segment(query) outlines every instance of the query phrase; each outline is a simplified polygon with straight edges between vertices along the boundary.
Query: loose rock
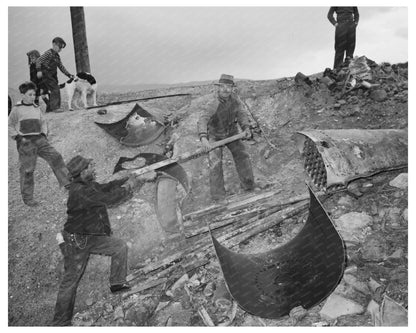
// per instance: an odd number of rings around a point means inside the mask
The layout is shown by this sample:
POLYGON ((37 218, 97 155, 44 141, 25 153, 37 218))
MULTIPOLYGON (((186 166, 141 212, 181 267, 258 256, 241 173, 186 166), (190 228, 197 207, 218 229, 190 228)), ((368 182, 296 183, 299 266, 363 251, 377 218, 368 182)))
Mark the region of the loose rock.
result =
POLYGON ((387 217, 388 218, 390 223, 397 222, 399 222, 399 220, 401 213, 402 213, 400 208, 396 207, 391 207, 393 208, 389 208, 386 212, 388 214, 387 217))
POLYGON ((398 249, 391 254, 391 255, 386 258, 388 259, 399 259, 403 257, 404 253, 403 249, 401 248, 398 249))
POLYGON ((381 306, 381 326, 408 326, 408 311, 402 306, 387 296, 385 296, 383 302, 381 306))
POLYGON ((402 189, 406 189, 408 186, 408 175, 407 173, 403 173, 399 175, 391 181, 389 183, 390 186, 396 187, 402 189))
POLYGON ((121 306, 117 306, 114 311, 114 314, 113 319, 115 320, 120 319, 124 319, 124 312, 122 307, 121 306))
POLYGON ((361 255, 363 260, 370 261, 377 261, 375 262, 382 261, 387 255, 387 249, 388 247, 386 239, 382 236, 377 234, 373 234, 366 238, 362 246, 361 251, 361 255))
POLYGON ((295 324, 300 321, 307 315, 308 311, 301 306, 299 306, 294 308, 290 311, 289 316, 292 320, 293 324, 295 324))
POLYGON ((402 217, 404 221, 408 222, 408 208, 407 208, 403 210, 402 217))
POLYGON ((376 302, 373 300, 371 300, 368 305, 366 311, 371 314, 372 322, 374 326, 380 326, 380 305, 376 302))
POLYGON ((375 89, 377 90, 373 90, 370 95, 371 98, 376 101, 379 102, 385 101, 387 98, 387 92, 383 89, 375 89))
POLYGON ((371 277, 368 283, 368 285, 370 289, 374 294, 377 290, 378 289, 382 287, 382 285, 372 278, 371 277))
POLYGON ((363 241, 365 237, 363 230, 366 226, 370 225, 373 221, 372 217, 365 213, 352 212, 343 215, 339 218, 334 221, 336 225, 338 230, 345 241, 349 240, 352 241, 363 241))
POLYGON ((364 309, 361 305, 353 301, 336 294, 331 294, 320 311, 320 315, 325 319, 329 320, 336 319, 337 317, 345 315, 358 314, 363 313, 364 309))
POLYGON ((366 283, 363 282, 359 280, 353 275, 349 274, 345 274, 343 278, 347 284, 351 285, 353 288, 359 291, 364 294, 369 294, 371 293, 366 283))
POLYGON ((345 195, 346 196, 342 196, 338 201, 338 205, 341 206, 348 207, 352 207, 354 205, 353 198, 352 200, 351 196, 345 195))
POLYGON ((207 297, 209 297, 213 295, 215 287, 215 284, 213 282, 209 282, 205 288, 204 291, 204 295, 207 297))

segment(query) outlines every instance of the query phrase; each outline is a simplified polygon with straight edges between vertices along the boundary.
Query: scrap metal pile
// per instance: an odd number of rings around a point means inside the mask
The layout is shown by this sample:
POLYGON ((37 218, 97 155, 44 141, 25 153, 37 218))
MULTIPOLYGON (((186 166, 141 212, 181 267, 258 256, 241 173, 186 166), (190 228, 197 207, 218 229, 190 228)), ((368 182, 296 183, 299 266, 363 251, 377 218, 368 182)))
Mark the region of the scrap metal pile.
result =
POLYGON ((278 198, 279 190, 253 195, 237 195, 229 198, 226 203, 214 205, 201 210, 183 216, 183 223, 186 240, 182 246, 176 247, 176 251, 168 250, 169 255, 160 257, 161 259, 146 264, 128 277, 130 281, 140 278, 140 284, 131 292, 137 292, 147 289, 149 284, 153 285, 166 282, 159 278, 169 276, 172 272, 181 267, 186 266, 193 267, 207 264, 214 254, 214 250, 209 231, 214 232, 217 240, 229 248, 235 247, 257 234, 277 225, 288 218, 305 211, 308 206, 309 195, 305 194, 283 200, 278 198))
MULTIPOLYGON (((324 300, 334 289, 342 278, 345 265, 344 243, 318 198, 321 193, 315 193, 310 189, 308 194, 281 200, 280 190, 229 197, 225 203, 211 206, 176 219, 175 207, 171 207, 169 214, 162 214, 168 203, 158 197, 157 204, 161 201, 157 214, 165 231, 176 231, 172 226, 180 226, 181 234, 173 238, 177 243, 173 248, 169 248, 157 259, 144 262, 141 268, 128 276, 128 281, 140 281, 124 298, 158 286, 167 292, 177 280, 188 273, 208 264, 216 252, 228 291, 241 308, 254 315, 266 318, 280 318, 298 306, 308 309, 324 300), (285 244, 266 252, 250 254, 242 254, 231 250, 256 235, 278 225, 287 219, 305 211, 309 205, 308 217, 300 232, 285 244)), ((346 188, 349 182, 384 171, 407 167, 407 131, 387 129, 379 130, 342 129, 338 130, 315 130, 298 132, 297 143, 304 160, 305 170, 318 190, 323 190, 326 194, 346 188)), ((162 122, 137 105, 126 117, 114 124, 97 124, 119 140, 122 144, 138 146, 152 142, 166 129, 162 122), (139 117, 135 123, 132 117, 139 117)), ((162 155, 152 154, 140 154, 131 158, 121 158, 114 171, 129 169, 126 165, 132 162, 135 173, 141 174, 154 170, 166 173, 181 183, 188 195, 190 189, 186 173, 178 163, 201 155, 197 153, 170 160, 162 155), (133 165, 139 157, 146 162, 138 168, 133 165)), ((357 79, 364 87, 372 77, 367 62, 357 61, 350 66, 343 88, 348 82, 350 91, 356 86, 357 79)), ((207 326, 215 325, 202 305, 196 310, 207 326)), ((171 197, 175 195, 176 181, 164 184, 174 191, 164 191, 171 197)), ((189 298, 195 297, 191 288, 185 288, 189 298)), ((164 185, 159 182, 157 187, 162 190, 164 185)))

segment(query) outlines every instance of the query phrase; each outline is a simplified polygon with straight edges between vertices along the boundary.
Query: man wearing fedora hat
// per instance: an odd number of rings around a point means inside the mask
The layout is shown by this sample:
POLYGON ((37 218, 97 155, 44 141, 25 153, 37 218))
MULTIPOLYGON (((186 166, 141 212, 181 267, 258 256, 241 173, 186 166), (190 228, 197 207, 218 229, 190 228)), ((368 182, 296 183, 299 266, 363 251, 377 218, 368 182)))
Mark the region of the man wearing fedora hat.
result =
MULTIPOLYGON (((247 138, 252 137, 249 121, 249 117, 237 95, 233 93, 234 79, 233 75, 222 74, 218 83, 215 83, 218 87, 216 94, 212 96, 211 100, 205 105, 202 111, 197 125, 200 140, 206 151, 211 150, 211 143, 238 134, 238 124, 245 133, 247 138)), ((231 152, 234 160, 241 185, 244 190, 254 190, 254 178, 250 158, 246 151, 245 146, 241 140, 237 140, 228 144, 227 147, 231 152)), ((213 200, 222 200, 225 196, 225 192, 222 163, 223 146, 210 151, 208 157, 210 169, 210 186, 211 196, 213 200)))
POLYGON ((73 179, 69 187, 69 194, 67 204, 67 212, 68 216, 62 234, 64 241, 60 246, 64 257, 65 272, 59 288, 53 322, 53 326, 70 326, 73 313, 77 288, 86 267, 90 254, 98 254, 111 256, 110 283, 110 290, 114 293, 129 290, 131 286, 126 282, 127 270, 127 258, 128 250, 126 242, 111 236, 112 232, 108 216, 107 207, 116 205, 130 197, 133 188, 143 184, 147 180, 152 180, 156 174, 151 174, 148 178, 134 176, 112 181, 105 184, 101 184, 95 181, 95 169, 91 159, 87 159, 79 155, 73 158, 68 162, 67 167, 73 179))

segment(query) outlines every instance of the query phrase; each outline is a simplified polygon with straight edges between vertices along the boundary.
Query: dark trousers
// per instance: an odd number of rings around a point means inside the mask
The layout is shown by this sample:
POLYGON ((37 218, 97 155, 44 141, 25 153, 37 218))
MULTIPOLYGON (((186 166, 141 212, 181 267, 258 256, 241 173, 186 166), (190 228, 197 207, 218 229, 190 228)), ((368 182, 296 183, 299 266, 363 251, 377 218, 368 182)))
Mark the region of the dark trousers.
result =
POLYGON ((346 22, 339 22, 336 28, 335 33, 335 48, 334 69, 340 68, 344 61, 344 55, 346 57, 353 58, 355 48, 356 38, 356 24, 352 21, 348 21, 346 22))
POLYGON ((64 255, 64 266, 65 272, 59 288, 52 326, 69 326, 73 315, 76 293, 81 278, 85 270, 90 254, 98 254, 111 256, 110 281, 110 285, 122 284, 126 282, 127 270, 127 262, 128 248, 126 243, 122 240, 109 236, 95 236, 91 235, 87 236, 75 235, 75 237, 63 232, 65 241, 61 248, 64 255))
POLYGON ((20 168, 20 184, 22 197, 24 201, 33 199, 34 187, 34 172, 36 165, 37 158, 38 156, 44 159, 51 167, 61 187, 70 183, 69 178, 69 172, 61 155, 55 148, 51 146, 46 138, 41 135, 34 135, 32 136, 25 136, 25 141, 19 140, 17 143, 17 149, 19 154, 20 168))
MULTIPOLYGON (((242 188, 246 190, 250 190, 254 188, 254 178, 250 158, 242 141, 241 140, 237 140, 226 145, 232 154, 235 164, 242 188)), ((210 190, 212 199, 220 199, 225 196, 225 192, 223 172, 222 162, 223 154, 223 147, 220 147, 209 152, 208 160, 209 158, 210 176, 210 190)))
POLYGON ((47 89, 49 92, 49 104, 47 104, 46 112, 51 112, 55 110, 60 108, 61 104, 60 88, 59 87, 58 83, 57 72, 53 72, 43 71, 42 74, 43 74, 42 79, 43 84, 47 89))

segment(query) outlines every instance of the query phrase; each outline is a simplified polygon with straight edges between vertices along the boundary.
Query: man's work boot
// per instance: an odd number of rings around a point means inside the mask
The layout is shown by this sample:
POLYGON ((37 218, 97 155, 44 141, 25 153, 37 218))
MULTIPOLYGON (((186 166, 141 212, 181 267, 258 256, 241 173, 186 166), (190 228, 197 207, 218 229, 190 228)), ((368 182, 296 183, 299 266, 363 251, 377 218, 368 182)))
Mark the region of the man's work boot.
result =
POLYGON ((124 283, 122 284, 118 284, 110 286, 110 289, 112 293, 119 293, 127 291, 131 289, 131 287, 128 283, 124 283))
POLYGON ((32 207, 39 205, 39 203, 33 199, 25 199, 27 200, 23 200, 26 205, 32 207))

